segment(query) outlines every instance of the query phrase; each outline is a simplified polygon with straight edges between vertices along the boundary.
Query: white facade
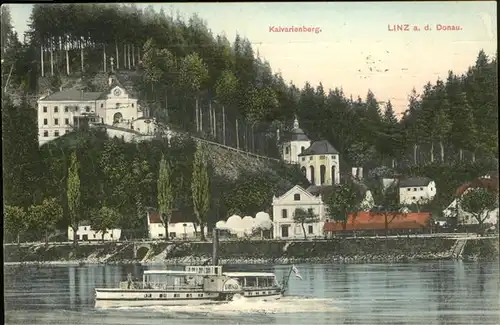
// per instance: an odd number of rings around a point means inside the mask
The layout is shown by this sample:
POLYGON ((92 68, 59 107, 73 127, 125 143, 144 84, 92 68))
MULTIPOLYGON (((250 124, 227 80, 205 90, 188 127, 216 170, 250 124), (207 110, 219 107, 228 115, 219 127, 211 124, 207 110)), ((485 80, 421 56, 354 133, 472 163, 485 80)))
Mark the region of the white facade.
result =
MULTIPOLYGON (((478 224, 478 220, 470 213, 464 210, 463 209, 460 204, 460 198, 464 195, 470 191, 476 190, 476 188, 469 188, 464 191, 460 197, 454 199, 447 208, 443 210, 443 216, 450 218, 457 217, 457 224, 468 225, 478 224)), ((485 224, 497 224, 499 219, 499 208, 494 209, 494 210, 487 212, 483 215, 481 217, 485 224)))
POLYGON ((308 155, 299 157, 301 170, 312 185, 334 185, 340 183, 340 171, 339 154, 320 154, 318 155, 308 155))
MULTIPOLYGON (((169 234, 171 239, 192 239, 196 238, 195 226, 193 222, 173 222, 168 224, 168 228, 169 234)), ((150 239, 165 239, 165 228, 160 219, 149 214, 147 219, 148 223, 148 235, 150 239)), ((204 231, 207 236, 207 230, 205 227, 204 231)), ((200 231, 199 226, 197 231, 200 231)))
POLYGON ((399 196, 400 204, 404 205, 419 204, 423 204, 430 201, 435 197, 436 193, 436 187, 435 182, 431 180, 427 185, 399 186, 399 196))
MULTIPOLYGON (((121 229, 111 229, 107 230, 104 234, 104 239, 101 231, 92 230, 90 225, 79 225, 77 232, 77 239, 80 241, 97 241, 101 240, 108 241, 115 241, 120 240, 121 234, 121 229)), ((70 227, 68 227, 68 240, 73 242, 73 229, 70 227)))
POLYGON ((283 143, 282 150, 282 157, 284 161, 291 164, 295 164, 299 163, 299 159, 298 155, 311 146, 311 142, 300 128, 299 123, 296 117, 294 121, 294 126, 291 132, 291 136, 289 140, 283 143))
POLYGON ((321 197, 317 197, 307 191, 301 187, 297 185, 280 197, 273 197, 273 238, 280 238, 289 239, 300 238, 304 238, 304 235, 301 224, 294 223, 293 216, 296 209, 300 208, 305 210, 312 209, 315 214, 319 217, 319 222, 304 224, 306 235, 309 238, 323 236, 323 227, 325 220, 325 209, 321 197))
POLYGON ((126 141, 133 141, 136 137, 145 136, 152 136, 156 131, 156 121, 152 118, 145 118, 143 112, 139 107, 137 99, 131 98, 124 88, 120 87, 111 77, 109 83, 110 89, 105 92, 86 92, 75 90, 65 90, 41 98, 38 102, 38 126, 39 146, 72 131, 76 127, 87 117, 90 124, 104 125, 109 136, 122 138, 126 141))

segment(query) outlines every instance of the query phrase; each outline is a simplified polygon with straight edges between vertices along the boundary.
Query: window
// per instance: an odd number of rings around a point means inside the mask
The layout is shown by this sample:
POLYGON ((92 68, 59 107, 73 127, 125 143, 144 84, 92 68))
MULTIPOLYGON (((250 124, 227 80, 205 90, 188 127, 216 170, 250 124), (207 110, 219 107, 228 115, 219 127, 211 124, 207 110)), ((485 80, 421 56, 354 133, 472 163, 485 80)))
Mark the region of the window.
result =
POLYGON ((417 191, 417 188, 413 188, 413 191, 417 191))
POLYGON ((110 238, 113 238, 113 233, 111 231, 110 235, 110 238))
POLYGON ((48 131, 44 131, 43 135, 44 137, 48 137, 48 131))
POLYGON ((64 107, 64 112, 68 112, 69 111, 69 107, 67 106, 64 107))
POLYGON ((91 110, 90 106, 86 106, 85 109, 86 112, 90 112, 90 108, 91 110))
POLYGON ((55 130, 57 131, 54 131, 54 136, 58 137, 59 135, 59 131, 55 130))
POLYGON ((282 209, 282 218, 287 218, 288 217, 287 210, 288 209, 282 209))
POLYGON ((308 227, 308 234, 313 234, 313 227, 314 226, 310 225, 308 227))
POLYGON ((161 233, 157 234, 160 236, 158 237, 163 237, 163 234, 161 233))
POLYGON ((419 198, 423 200, 425 198, 423 196, 419 196, 421 197, 419 198))
POLYGON ((191 298, 192 296, 192 294, 186 294, 187 299, 188 298, 191 298))
POLYGON ((320 158, 321 160, 325 160, 323 159, 327 158, 323 155, 321 155, 320 158))
POLYGON ((58 113, 58 106, 55 106, 54 109, 54 113, 58 113))
POLYGON ((411 188, 408 188, 407 191, 411 191, 411 188))
POLYGON ((131 105, 132 109, 134 106, 133 102, 131 105))
POLYGON ((326 167, 325 165, 321 165, 320 168, 320 185, 321 185, 325 184, 326 178, 326 167))
POLYGON ((85 228, 84 226, 84 230, 87 230, 86 226, 85 228))
POLYGON ((335 157, 337 156, 333 155, 330 157, 334 160, 337 158, 335 157))
POLYGON ((310 166, 309 169, 310 167, 310 182, 312 185, 316 185, 315 182, 315 173, 314 166, 310 166))
POLYGON ((302 157, 302 161, 305 161, 307 159, 304 157, 302 157))
POLYGON ((420 191, 423 191, 423 187, 420 187, 420 191))
POLYGON ((55 118, 54 120, 54 124, 57 125, 58 125, 58 118, 55 118))
POLYGON ((48 120, 46 119, 43 120, 45 126, 46 125, 48 124, 48 120))
POLYGON ((120 108, 121 104, 120 103, 116 103, 116 107, 117 109, 120 108))
POLYGON ((306 168, 305 167, 301 167, 301 171, 304 176, 306 176, 306 168))
POLYGON ((308 208, 308 213, 313 214, 314 212, 313 208, 308 208))
POLYGON ((309 159, 311 162, 313 160, 313 156, 310 156, 309 159))
POLYGON ((289 147, 285 147, 285 154, 289 154, 289 147))
POLYGON ((180 294, 176 293, 174 294, 174 298, 179 298, 180 296, 180 294))
POLYGON ((305 149, 305 147, 303 145, 301 148, 301 154, 305 149))
POLYGON ((204 294, 200 293, 199 292, 198 297, 203 297, 203 295, 204 294))
POLYGON ((46 113, 47 113, 47 107, 45 106, 43 106, 43 112, 46 113))
POLYGON ((294 194, 294 201, 300 201, 300 194, 294 194))
POLYGON ((94 238, 96 238, 96 234, 94 232, 93 237, 94 238))
POLYGON ((69 119, 67 118, 65 118, 65 125, 69 125, 69 119))
POLYGON ((102 102, 100 106, 102 109, 104 106, 104 104, 102 102))
POLYGON ((417 198, 414 196, 411 198, 414 200, 417 198))

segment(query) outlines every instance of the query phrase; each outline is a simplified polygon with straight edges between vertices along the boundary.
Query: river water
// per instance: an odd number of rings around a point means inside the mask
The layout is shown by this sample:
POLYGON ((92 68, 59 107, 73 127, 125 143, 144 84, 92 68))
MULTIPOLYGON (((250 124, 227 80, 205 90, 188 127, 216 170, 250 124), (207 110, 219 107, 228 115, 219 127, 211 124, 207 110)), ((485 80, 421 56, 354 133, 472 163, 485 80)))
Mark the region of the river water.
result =
MULTIPOLYGON (((248 301, 241 299, 225 305, 189 307, 163 307, 96 309, 94 305, 94 287, 115 287, 130 271, 140 277, 143 269, 158 269, 162 266, 106 266, 100 265, 78 266, 4 266, 5 324, 86 324, 121 324, 174 325, 279 324, 287 325, 338 324, 372 325, 377 324, 451 324, 455 325, 468 324, 495 325, 500 324, 499 263, 473 263, 444 261, 403 264, 324 265, 297 265, 303 279, 290 278, 289 297, 275 302, 248 301)), ((290 269, 285 266, 242 266, 237 269, 249 270, 272 271, 279 277, 290 269)))

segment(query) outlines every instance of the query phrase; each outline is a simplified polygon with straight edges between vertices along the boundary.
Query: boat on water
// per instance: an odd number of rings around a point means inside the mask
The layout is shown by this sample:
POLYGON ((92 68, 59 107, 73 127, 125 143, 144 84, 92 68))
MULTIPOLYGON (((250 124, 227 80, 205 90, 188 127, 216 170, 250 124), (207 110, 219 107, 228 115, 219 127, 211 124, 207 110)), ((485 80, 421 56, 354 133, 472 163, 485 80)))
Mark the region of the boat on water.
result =
POLYGON ((218 248, 218 233, 215 229, 213 239, 214 243, 212 265, 187 266, 182 270, 147 270, 143 272, 142 281, 134 281, 129 273, 127 281, 120 282, 119 288, 95 288, 96 306, 135 306, 133 307, 160 305, 201 305, 226 303, 233 300, 237 296, 249 299, 274 300, 281 298, 287 290, 289 277, 293 271, 300 278, 298 271, 294 265, 279 283, 274 273, 260 272, 224 272, 218 262, 217 252, 218 248))

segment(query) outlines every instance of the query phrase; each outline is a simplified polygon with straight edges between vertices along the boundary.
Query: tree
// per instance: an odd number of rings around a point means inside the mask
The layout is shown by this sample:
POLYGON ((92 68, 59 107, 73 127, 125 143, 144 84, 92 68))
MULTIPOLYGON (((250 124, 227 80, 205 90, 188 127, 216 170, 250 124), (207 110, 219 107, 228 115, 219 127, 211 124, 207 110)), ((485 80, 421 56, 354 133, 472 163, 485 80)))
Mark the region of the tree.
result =
POLYGON ((200 144, 199 143, 194 158, 192 180, 191 187, 192 191, 194 211, 200 226, 201 240, 205 240, 204 230, 206 223, 207 214, 209 210, 210 196, 210 189, 209 178, 204 153, 200 144))
POLYGON ((37 230, 45 234, 45 241, 48 245, 49 235, 48 237, 50 231, 54 231, 56 229, 56 225, 61 218, 63 213, 62 207, 56 198, 45 198, 40 205, 33 205, 29 208, 28 213, 36 229, 37 230))
POLYGON ((457 104, 452 108, 453 113, 451 116, 451 139, 453 143, 459 150, 459 160, 463 161, 463 150, 465 149, 474 152, 477 145, 477 134, 478 132, 470 104, 469 103, 464 92, 461 92, 457 97, 457 104))
POLYGON ((294 212, 293 217, 294 222, 301 225, 303 231, 304 239, 307 239, 307 236, 304 224, 315 223, 319 221, 319 216, 314 213, 313 209, 308 209, 307 211, 301 208, 297 208, 294 212))
POLYGON ((466 192, 462 197, 459 202, 460 205, 463 210, 470 213, 477 221, 479 226, 479 231, 481 232, 485 229, 482 229, 485 221, 489 216, 489 213, 493 211, 498 208, 499 204, 497 191, 493 191, 489 189, 483 188, 473 188, 466 192))
POLYGON ((94 212, 92 217, 90 221, 91 223, 91 228, 100 232, 102 236, 102 240, 104 243, 104 237, 107 232, 111 229, 116 228, 121 217, 119 213, 115 210, 104 205, 101 208, 94 212))
POLYGON ((4 209, 4 233, 5 237, 16 240, 19 245, 20 243, 20 234, 28 228, 28 223, 26 211, 21 208, 16 206, 12 206, 6 205, 4 209))
POLYGON ((340 185, 333 189, 333 190, 327 197, 326 202, 327 212, 330 218, 336 222, 342 223, 343 228, 345 231, 348 221, 349 215, 355 217, 360 207, 361 198, 358 191, 356 187, 352 182, 348 182, 340 185))
POLYGON ((165 239, 168 240, 169 236, 168 226, 170 222, 173 205, 174 197, 172 181, 172 176, 170 164, 165 158, 166 157, 162 154, 159 168, 157 186, 157 191, 158 199, 157 197, 159 211, 162 223, 165 228, 165 239))
POLYGON ((196 52, 188 55, 181 60, 179 71, 178 82, 180 87, 184 92, 186 94, 192 94, 195 96, 196 104, 196 132, 203 132, 202 123, 202 111, 199 107, 199 99, 200 93, 208 79, 208 70, 205 64, 196 52))
MULTIPOLYGON (((370 212, 371 216, 383 215, 384 219, 385 236, 388 237, 389 226, 393 220, 404 214, 401 211, 402 207, 400 206, 399 199, 399 194, 397 186, 391 185, 386 190, 382 189, 379 191, 373 191, 378 194, 375 198, 376 207, 373 208, 370 212)), ((379 186, 382 187, 382 185, 379 186)))
POLYGON ((68 169, 67 188, 67 199, 69 219, 69 224, 73 231, 73 241, 74 245, 77 245, 77 233, 79 225, 81 218, 81 201, 80 178, 80 167, 79 163, 77 159, 76 152, 72 152, 70 158, 70 164, 68 169))

